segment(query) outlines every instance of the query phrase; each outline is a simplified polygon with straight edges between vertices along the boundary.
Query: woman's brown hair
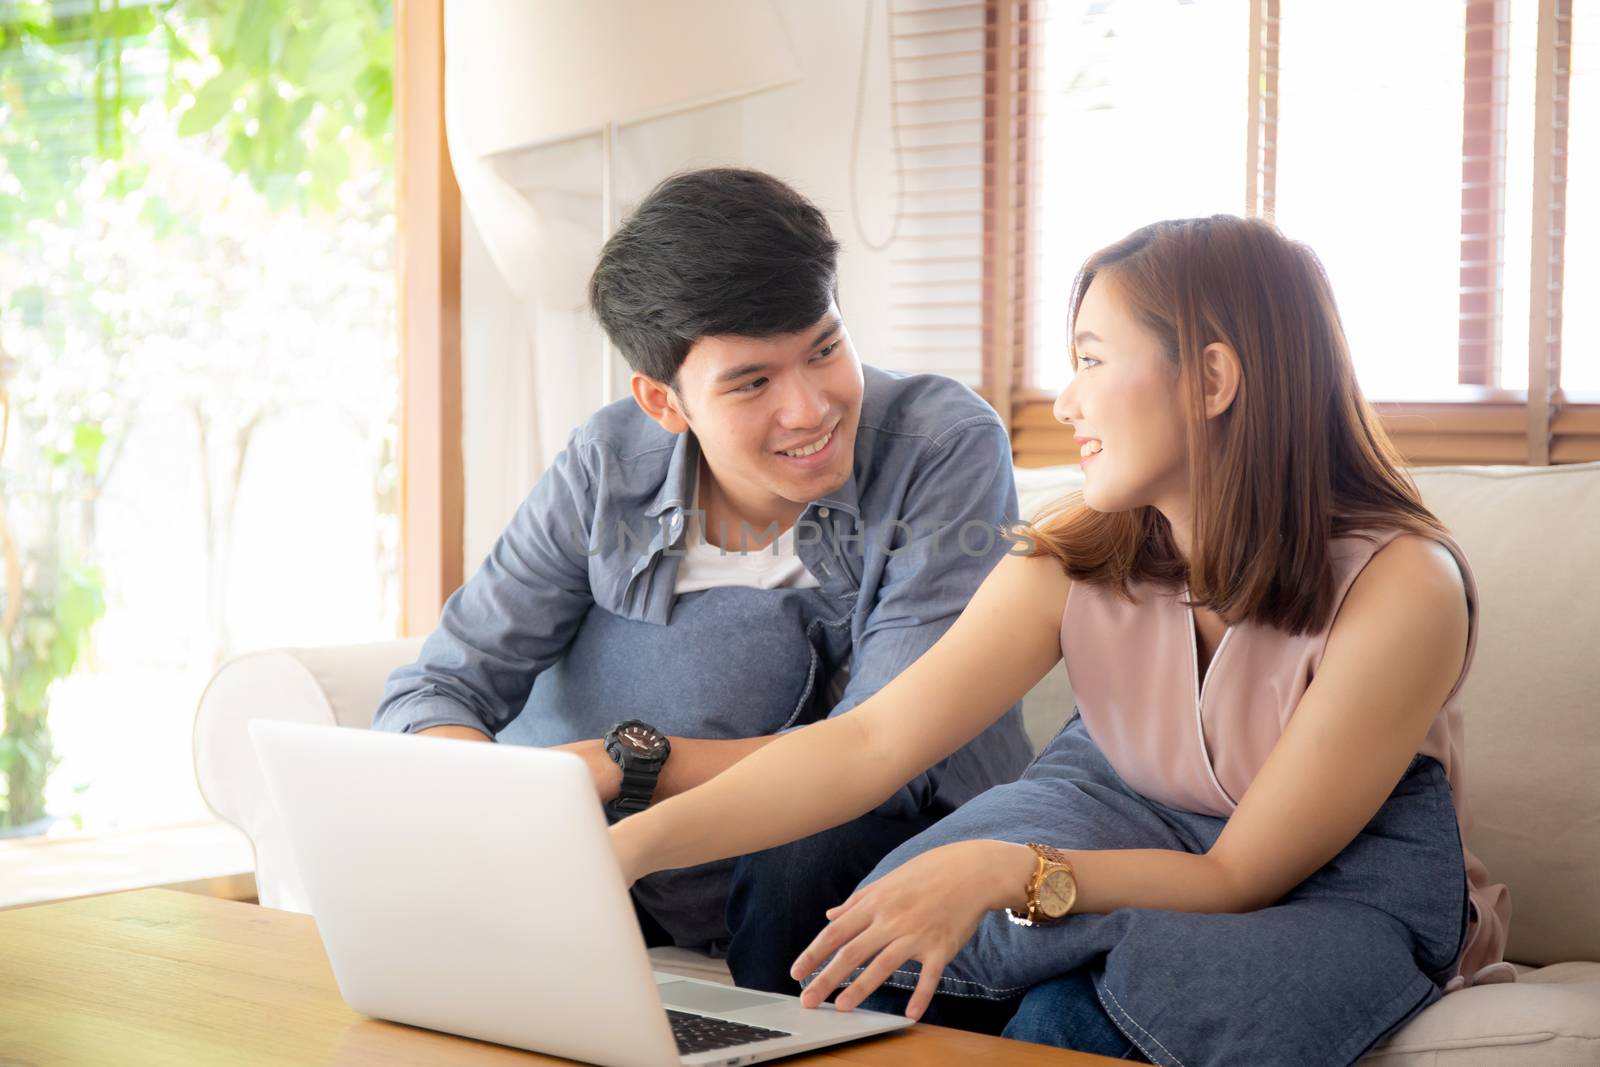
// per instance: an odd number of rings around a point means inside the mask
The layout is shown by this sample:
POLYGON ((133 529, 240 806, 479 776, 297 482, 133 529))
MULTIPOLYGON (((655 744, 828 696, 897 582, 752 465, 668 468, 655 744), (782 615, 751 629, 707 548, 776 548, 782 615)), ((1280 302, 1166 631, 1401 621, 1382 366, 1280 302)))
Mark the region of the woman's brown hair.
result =
POLYGON ((1097 276, 1108 279, 1138 319, 1162 343, 1186 400, 1193 545, 1187 564, 1178 551, 1165 518, 1150 505, 1119 513, 1095 512, 1074 493, 1026 530, 1032 554, 1056 557, 1074 580, 1116 585, 1127 596, 1134 580, 1175 587, 1187 582, 1191 602, 1234 623, 1250 621, 1294 633, 1316 632, 1330 623, 1336 593, 1329 540, 1358 531, 1397 527, 1427 536, 1443 528, 1425 506, 1359 388, 1326 272, 1313 252, 1262 220, 1215 216, 1154 223, 1090 256, 1075 280, 1070 310, 1074 323, 1085 293, 1097 276), (1213 342, 1229 345, 1238 355, 1242 378, 1230 409, 1213 419, 1204 417, 1203 350, 1213 342))

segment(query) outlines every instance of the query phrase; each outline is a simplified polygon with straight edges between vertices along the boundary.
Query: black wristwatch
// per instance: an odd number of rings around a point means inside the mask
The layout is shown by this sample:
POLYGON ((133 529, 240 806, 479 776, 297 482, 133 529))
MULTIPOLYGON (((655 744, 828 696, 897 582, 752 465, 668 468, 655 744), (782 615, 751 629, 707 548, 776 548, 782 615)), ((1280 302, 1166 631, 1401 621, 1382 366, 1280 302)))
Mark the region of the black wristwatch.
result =
POLYGON ((659 775, 672 749, 667 737, 650 725, 638 720, 627 720, 614 725, 604 737, 605 751, 623 772, 620 794, 608 807, 618 818, 646 809, 651 802, 659 775))

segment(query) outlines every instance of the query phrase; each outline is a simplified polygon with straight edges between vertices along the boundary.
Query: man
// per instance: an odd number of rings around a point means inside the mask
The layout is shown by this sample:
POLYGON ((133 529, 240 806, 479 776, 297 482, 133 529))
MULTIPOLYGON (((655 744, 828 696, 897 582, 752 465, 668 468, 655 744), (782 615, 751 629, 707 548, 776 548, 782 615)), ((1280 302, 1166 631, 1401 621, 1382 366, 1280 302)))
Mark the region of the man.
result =
MULTIPOLYGON (((665 180, 606 245, 589 285, 593 312, 632 367, 631 398, 605 406, 572 435, 472 579, 450 598, 418 661, 391 675, 374 727, 434 736, 563 747, 585 758, 612 819, 706 781, 783 730, 855 707, 939 639, 1007 546, 998 535, 1016 509, 1008 436, 993 411, 966 387, 938 376, 895 376, 860 365, 835 300, 837 245, 821 212, 784 183, 758 172, 717 168, 665 180)), ((724 952, 739 985, 797 993, 787 969, 837 905, 886 852, 987 787, 1016 778, 1031 756, 1017 710, 859 821, 762 855, 642 879, 633 894, 646 939, 724 952)), ((513 922, 517 902, 495 901, 513 922)))

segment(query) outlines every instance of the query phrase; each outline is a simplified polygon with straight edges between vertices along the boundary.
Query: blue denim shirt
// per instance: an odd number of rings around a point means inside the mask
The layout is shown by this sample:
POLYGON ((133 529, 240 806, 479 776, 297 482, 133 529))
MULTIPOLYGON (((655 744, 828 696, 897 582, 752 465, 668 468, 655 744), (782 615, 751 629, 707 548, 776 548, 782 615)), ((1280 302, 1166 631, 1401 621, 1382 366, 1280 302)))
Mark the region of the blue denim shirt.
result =
MULTIPOLYGON (((742 668, 714 627, 701 624, 689 601, 675 616, 674 586, 698 460, 693 434, 671 434, 625 399, 602 408, 569 439, 472 578, 449 598, 417 661, 393 671, 374 719, 374 728, 407 732, 453 723, 500 735, 520 715, 537 718, 500 738, 544 745, 597 737, 618 718, 641 717, 672 733, 706 737, 755 736, 799 719, 726 708, 704 708, 703 730, 686 729, 682 714, 653 717, 649 706, 574 707, 559 697, 538 698, 534 683, 569 653, 598 642, 574 642, 581 630, 606 642, 650 644, 639 660, 616 648, 605 669, 616 674, 618 659, 647 671, 719 672, 730 701, 762 702, 759 694, 739 690, 742 668), (652 627, 665 627, 660 639, 637 640, 652 627)), ((814 709, 837 715, 862 702, 908 667, 948 629, 1008 545, 999 533, 1017 509, 1008 435, 992 409, 964 385, 940 376, 895 374, 867 367, 852 478, 836 493, 808 504, 797 525, 797 552, 820 584, 821 604, 785 610, 836 615, 825 627, 844 655, 822 653, 821 668, 834 676, 836 702, 814 709)), ((952 809, 990 786, 1015 779, 1032 756, 1017 707, 963 750, 906 785, 882 810, 952 809)), ((640 681, 664 703, 672 701, 671 678, 640 681)), ((747 620, 756 597, 732 601, 747 620)), ((821 694, 827 678, 806 687, 821 694)))

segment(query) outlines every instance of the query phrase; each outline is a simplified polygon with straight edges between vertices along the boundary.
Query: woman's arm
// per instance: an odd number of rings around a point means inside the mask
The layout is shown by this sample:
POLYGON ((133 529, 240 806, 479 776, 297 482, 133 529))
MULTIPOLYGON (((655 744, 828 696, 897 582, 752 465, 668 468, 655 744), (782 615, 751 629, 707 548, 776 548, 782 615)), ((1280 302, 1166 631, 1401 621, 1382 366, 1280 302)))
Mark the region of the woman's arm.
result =
POLYGON ((1467 648, 1468 614, 1463 579, 1452 555, 1435 541, 1407 534, 1379 551, 1354 582, 1333 624, 1319 668, 1284 731, 1210 850, 1202 855, 1150 850, 1082 852, 1073 857, 1079 883, 1078 910, 1100 912, 1129 907, 1211 912, 1244 912, 1273 904, 1347 847, 1395 789, 1460 675, 1467 648))
POLYGON ((612 828, 612 839, 629 882, 652 871, 693 865, 770 848, 843 823, 875 808, 907 781, 965 745, 1012 707, 1060 658, 1060 625, 1069 579, 1053 559, 1007 556, 995 567, 951 629, 906 671, 855 709, 782 736, 703 785, 625 819, 612 828))
MULTIPOLYGON (((1469 633, 1464 583, 1452 555, 1434 541, 1406 535, 1377 554, 1354 583, 1331 629, 1322 663, 1279 741, 1209 852, 1200 855, 1168 850, 1067 850, 1078 880, 1077 912, 1102 913, 1125 907, 1202 912, 1242 912, 1270 906, 1346 848, 1392 793, 1461 672, 1469 633)), ((1035 858, 1024 845, 974 840, 931 851, 857 892, 829 914, 830 924, 797 960, 792 972, 799 979, 833 956, 802 997, 814 1007, 858 967, 867 968, 837 1002, 843 1010, 854 1006, 908 959, 922 960, 922 977, 907 1009, 914 1018, 928 1005, 943 967, 971 934, 984 910, 1022 906, 1035 858)))
POLYGON ((1341 852, 1376 814, 1408 767, 1463 670, 1470 628, 1464 580, 1452 554, 1435 540, 1408 535, 1398 538, 1376 554, 1354 583, 1334 623, 1317 674, 1264 765, 1208 854, 1233 892, 1238 911, 1269 906, 1341 852))

